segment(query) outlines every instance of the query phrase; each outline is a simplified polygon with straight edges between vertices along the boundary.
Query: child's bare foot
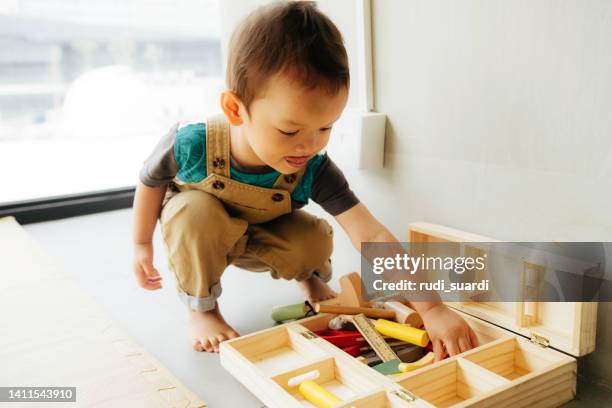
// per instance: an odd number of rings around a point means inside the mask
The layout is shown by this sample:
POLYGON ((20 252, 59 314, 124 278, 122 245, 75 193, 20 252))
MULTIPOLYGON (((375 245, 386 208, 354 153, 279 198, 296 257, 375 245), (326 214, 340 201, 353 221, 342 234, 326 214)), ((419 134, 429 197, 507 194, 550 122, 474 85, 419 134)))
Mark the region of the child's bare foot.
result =
POLYGON ((312 277, 303 281, 298 282, 306 297, 310 302, 318 302, 330 299, 336 297, 337 293, 333 291, 330 287, 317 276, 313 275, 312 277))
POLYGON ((217 306, 214 310, 203 312, 199 311, 189 310, 189 328, 194 349, 197 351, 219 352, 219 343, 232 338, 239 337, 238 333, 226 323, 217 306))

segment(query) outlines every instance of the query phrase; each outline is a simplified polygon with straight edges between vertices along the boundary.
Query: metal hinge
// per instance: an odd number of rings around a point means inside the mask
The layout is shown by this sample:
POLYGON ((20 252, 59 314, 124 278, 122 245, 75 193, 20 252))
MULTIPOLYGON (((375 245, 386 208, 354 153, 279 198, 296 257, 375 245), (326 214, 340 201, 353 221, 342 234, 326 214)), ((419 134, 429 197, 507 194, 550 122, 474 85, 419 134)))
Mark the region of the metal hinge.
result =
POLYGON ((550 342, 549 339, 543 336, 533 333, 531 333, 530 341, 535 344, 542 347, 546 348, 549 347, 550 342))
POLYGON ((311 340, 316 338, 318 337, 316 334, 309 330, 305 330, 307 331, 302 331, 300 334, 307 339, 311 340))
POLYGON ((411 402, 416 401, 417 397, 409 391, 403 389, 399 389, 392 392, 392 394, 396 395, 399 398, 407 402, 411 402))

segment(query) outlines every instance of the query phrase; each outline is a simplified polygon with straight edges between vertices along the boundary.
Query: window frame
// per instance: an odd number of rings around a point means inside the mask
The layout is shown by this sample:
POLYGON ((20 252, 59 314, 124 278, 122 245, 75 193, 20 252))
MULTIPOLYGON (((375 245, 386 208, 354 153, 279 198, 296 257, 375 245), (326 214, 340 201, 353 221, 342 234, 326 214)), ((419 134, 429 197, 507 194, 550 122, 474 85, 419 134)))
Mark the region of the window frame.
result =
POLYGON ((4 203, 0 204, 0 218, 7 216, 12 216, 22 225, 27 224, 62 219, 77 216, 129 208, 133 205, 135 186, 117 188, 42 198, 4 203))

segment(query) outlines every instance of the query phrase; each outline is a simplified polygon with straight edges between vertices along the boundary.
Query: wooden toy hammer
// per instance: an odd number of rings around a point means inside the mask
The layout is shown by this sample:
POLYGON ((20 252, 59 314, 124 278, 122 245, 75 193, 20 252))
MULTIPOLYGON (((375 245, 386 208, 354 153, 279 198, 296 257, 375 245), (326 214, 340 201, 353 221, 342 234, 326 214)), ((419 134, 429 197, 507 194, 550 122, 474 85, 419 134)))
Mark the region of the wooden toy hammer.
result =
MULTIPOLYGON (((360 275, 354 271, 339 278, 340 290, 338 297, 329 301, 320 303, 320 305, 335 305, 344 307, 363 308, 373 308, 374 303, 367 300, 363 297, 363 286, 360 275)), ((329 313, 354 314, 362 313, 371 318, 386 318, 395 320, 399 323, 408 324, 414 327, 421 327, 423 323, 418 313, 406 305, 398 301, 387 301, 381 302, 384 309, 389 310, 394 312, 394 314, 382 312, 386 317, 382 317, 379 312, 373 312, 369 315, 369 311, 359 311, 355 308, 352 312, 347 311, 343 312, 333 312, 329 309, 329 313)), ((321 308, 320 312, 327 312, 321 308)))

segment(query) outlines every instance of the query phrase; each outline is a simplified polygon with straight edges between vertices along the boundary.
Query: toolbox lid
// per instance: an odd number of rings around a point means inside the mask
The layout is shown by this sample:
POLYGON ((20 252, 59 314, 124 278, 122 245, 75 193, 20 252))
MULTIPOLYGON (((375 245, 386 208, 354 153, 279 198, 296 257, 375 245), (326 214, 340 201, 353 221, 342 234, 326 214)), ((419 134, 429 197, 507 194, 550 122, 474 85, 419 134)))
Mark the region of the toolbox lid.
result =
MULTIPOLYGON (((521 335, 540 345, 553 348, 578 357, 594 351, 595 345, 596 322, 598 302, 502 302, 474 301, 473 298, 465 297, 456 302, 445 302, 451 307, 521 335)), ((456 243, 458 252, 483 250, 478 246, 470 246, 469 243, 491 243, 500 241, 487 237, 425 222, 409 223, 408 234, 408 243, 456 243)), ((530 261, 527 265, 531 268, 540 268, 530 261)), ((524 283, 524 278, 516 281, 524 283)), ((524 268, 518 268, 514 273, 518 270, 524 271, 524 268)), ((481 273, 488 273, 485 268, 481 273)))

